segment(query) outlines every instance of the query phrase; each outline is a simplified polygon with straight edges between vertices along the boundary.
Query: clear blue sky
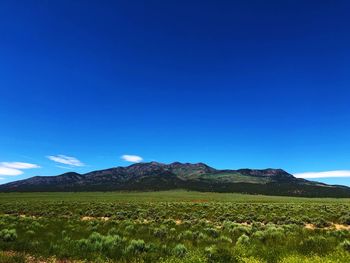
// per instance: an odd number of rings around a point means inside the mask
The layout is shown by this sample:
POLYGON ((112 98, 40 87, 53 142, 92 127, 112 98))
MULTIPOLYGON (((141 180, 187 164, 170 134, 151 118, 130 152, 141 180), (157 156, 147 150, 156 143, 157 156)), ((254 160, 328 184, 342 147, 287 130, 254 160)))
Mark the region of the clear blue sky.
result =
MULTIPOLYGON (((125 154, 141 156, 144 161, 174 162, 204 162, 217 168, 282 168, 292 173, 317 172, 344 170, 341 176, 345 176, 350 167, 350 38, 349 1, 306 1, 302 0, 284 1, 191 1, 20 1, 0 1, 0 174, 0 184, 36 175, 55 175, 71 170, 79 172, 130 164, 120 158, 125 154), (24 169, 25 165, 12 162, 34 164, 42 168, 24 169), (23 174, 15 176, 7 174, 15 169, 23 174), (57 154, 76 158, 68 159, 57 154)), ((350 177, 318 179, 330 183, 350 184, 350 177)))

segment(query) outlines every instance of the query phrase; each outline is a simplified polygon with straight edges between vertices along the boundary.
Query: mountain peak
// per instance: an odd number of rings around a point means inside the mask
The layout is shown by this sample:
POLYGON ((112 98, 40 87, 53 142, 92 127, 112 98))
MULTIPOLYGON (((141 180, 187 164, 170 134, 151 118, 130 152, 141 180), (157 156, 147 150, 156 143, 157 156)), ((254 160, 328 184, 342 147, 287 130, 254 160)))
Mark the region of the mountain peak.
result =
POLYGON ((137 166, 141 167, 152 166, 163 166, 166 164, 154 161, 150 161, 152 162, 145 162, 135 163, 128 166, 125 168, 130 167, 134 167, 134 166, 138 167, 137 166))
POLYGON ((275 169, 271 168, 259 170, 255 169, 223 170, 218 170, 209 166, 204 163, 187 163, 175 162, 168 164, 154 162, 137 163, 124 167, 118 167, 102 170, 90 172, 82 175, 77 173, 71 172, 56 176, 38 176, 6 184, 0 185, 0 191, 97 191, 136 190, 148 191, 155 190, 183 189, 201 191, 228 192, 234 192, 256 194, 302 196, 319 197, 350 197, 350 187, 331 186, 297 178, 282 169, 275 169))

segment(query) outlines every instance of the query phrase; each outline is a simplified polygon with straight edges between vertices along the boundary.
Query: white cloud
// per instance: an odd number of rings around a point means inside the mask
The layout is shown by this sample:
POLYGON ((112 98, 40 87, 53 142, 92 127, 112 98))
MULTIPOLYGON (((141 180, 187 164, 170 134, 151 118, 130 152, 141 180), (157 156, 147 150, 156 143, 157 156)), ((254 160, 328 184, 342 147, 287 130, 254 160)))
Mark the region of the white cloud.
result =
POLYGON ((300 173, 294 174, 295 177, 300 178, 322 178, 341 177, 350 177, 350 170, 337 170, 335 171, 316 172, 310 172, 300 173))
POLYGON ((35 164, 19 162, 0 162, 0 175, 14 176, 23 174, 23 169, 28 169, 39 168, 41 167, 35 164))
POLYGON ((79 160, 77 158, 63 155, 57 155, 55 156, 47 156, 47 158, 55 162, 72 166, 80 167, 86 165, 79 160))
POLYGON ((23 172, 21 170, 5 167, 0 166, 0 175, 14 176, 23 174, 23 172))
POLYGON ((139 163, 143 161, 143 158, 139 156, 135 155, 122 155, 121 158, 122 159, 125 161, 135 163, 139 163))
POLYGON ((15 169, 28 169, 39 168, 41 167, 35 164, 19 162, 2 162, 1 161, 0 166, 2 166, 15 169))

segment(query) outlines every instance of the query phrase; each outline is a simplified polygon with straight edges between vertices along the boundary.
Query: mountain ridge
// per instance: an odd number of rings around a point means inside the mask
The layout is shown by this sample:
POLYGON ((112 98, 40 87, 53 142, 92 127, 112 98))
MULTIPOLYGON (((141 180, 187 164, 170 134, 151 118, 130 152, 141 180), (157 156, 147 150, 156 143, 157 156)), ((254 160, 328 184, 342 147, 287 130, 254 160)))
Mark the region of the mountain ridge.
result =
POLYGON ((54 176, 36 176, 26 179, 0 185, 0 191, 7 192, 82 191, 116 191, 120 190, 133 191, 155 191, 162 190, 181 189, 212 192, 233 192, 253 194, 316 197, 350 197, 350 188, 345 186, 329 185, 304 179, 297 178, 282 169, 275 169, 271 168, 263 169, 251 169, 247 168, 235 170, 229 169, 216 169, 204 163, 185 163, 175 162, 168 164, 153 162, 146 163, 138 163, 123 167, 123 166, 100 170, 92 171, 87 173, 81 174, 74 172, 70 172, 54 176))

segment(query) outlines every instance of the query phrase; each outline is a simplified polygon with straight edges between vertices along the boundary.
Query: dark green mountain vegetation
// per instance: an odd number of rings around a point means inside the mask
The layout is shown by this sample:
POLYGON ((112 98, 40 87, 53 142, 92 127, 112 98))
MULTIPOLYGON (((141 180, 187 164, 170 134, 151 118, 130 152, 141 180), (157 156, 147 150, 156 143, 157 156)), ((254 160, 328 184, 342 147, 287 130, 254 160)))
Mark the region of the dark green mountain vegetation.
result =
POLYGON ((171 263, 176 262, 201 263, 228 262, 251 263, 350 262, 350 199, 283 197, 221 193, 208 193, 180 191, 168 191, 164 192, 99 192, 63 193, 0 193, 0 256, 0 262, 147 262, 171 263))
POLYGON ((251 170, 253 169, 227 170, 218 170, 201 163, 194 164, 177 162, 170 164, 163 164, 155 162, 149 163, 142 163, 131 165, 127 167, 120 167, 91 172, 86 174, 80 174, 71 172, 57 176, 39 176, 2 185, 0 185, 0 191, 6 192, 17 191, 23 192, 48 191, 115 191, 119 190, 134 191, 155 191, 177 189, 182 189, 209 192, 235 192, 239 193, 290 196, 319 197, 350 197, 350 188, 343 186, 333 186, 296 178, 283 170, 279 169, 251 170))

